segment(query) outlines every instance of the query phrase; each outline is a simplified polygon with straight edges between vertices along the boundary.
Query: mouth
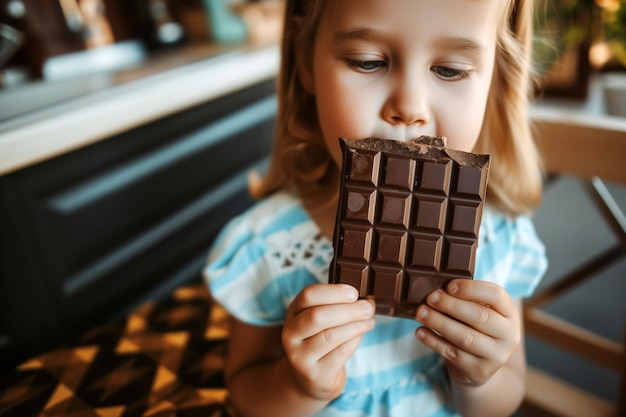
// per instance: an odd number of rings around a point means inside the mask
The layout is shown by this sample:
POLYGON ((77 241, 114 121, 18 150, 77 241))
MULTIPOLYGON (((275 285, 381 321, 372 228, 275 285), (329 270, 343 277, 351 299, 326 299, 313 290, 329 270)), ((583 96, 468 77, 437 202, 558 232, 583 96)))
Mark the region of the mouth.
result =
POLYGON ((447 138, 444 136, 420 135, 421 136, 409 137, 411 138, 395 137, 374 136, 365 138, 362 139, 376 139, 393 140, 407 143, 417 141, 422 141, 425 139, 440 139, 443 143, 444 146, 447 146, 447 138))

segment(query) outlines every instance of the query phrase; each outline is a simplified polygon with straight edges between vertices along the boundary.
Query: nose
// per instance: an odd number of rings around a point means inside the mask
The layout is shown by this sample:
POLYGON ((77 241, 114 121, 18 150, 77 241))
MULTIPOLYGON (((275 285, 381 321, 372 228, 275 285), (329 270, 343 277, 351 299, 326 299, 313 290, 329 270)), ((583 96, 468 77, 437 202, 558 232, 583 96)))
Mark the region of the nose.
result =
POLYGON ((420 81, 416 75, 404 74, 398 74, 391 86, 389 95, 382 110, 382 118, 392 125, 424 125, 429 122, 431 116, 429 108, 427 89, 425 81, 420 81))

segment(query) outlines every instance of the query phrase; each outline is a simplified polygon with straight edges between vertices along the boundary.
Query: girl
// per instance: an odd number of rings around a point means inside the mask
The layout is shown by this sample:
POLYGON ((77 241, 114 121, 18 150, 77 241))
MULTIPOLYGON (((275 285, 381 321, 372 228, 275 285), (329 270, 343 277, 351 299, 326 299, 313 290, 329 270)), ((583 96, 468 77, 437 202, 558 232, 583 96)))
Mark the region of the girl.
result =
POLYGON ((253 181, 252 194, 264 200, 229 223, 216 242, 204 273, 213 295, 232 315, 230 347, 226 367, 226 377, 232 403, 242 416, 504 416, 512 414, 524 396, 525 368, 519 298, 531 293, 546 268, 544 251, 526 214, 540 201, 541 175, 526 116, 529 71, 532 1, 525 0, 287 0, 279 90, 278 131, 269 170, 262 180, 253 181), (492 154, 488 207, 483 214, 474 280, 453 280, 445 291, 435 290, 418 310, 414 320, 375 316, 373 304, 359 299, 354 287, 327 283, 338 194, 340 151, 338 137, 353 139, 376 137, 410 140, 421 135, 446 136, 450 148, 492 154))

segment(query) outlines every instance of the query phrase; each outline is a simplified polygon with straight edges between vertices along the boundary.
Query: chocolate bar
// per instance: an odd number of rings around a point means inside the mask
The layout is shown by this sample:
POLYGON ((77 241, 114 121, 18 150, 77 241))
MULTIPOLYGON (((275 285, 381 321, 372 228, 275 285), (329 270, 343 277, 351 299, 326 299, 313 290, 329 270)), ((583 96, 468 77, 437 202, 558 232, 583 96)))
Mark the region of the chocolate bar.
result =
POLYGON ((443 287, 454 278, 473 278, 476 251, 480 224, 485 198, 490 160, 490 156, 463 152, 445 147, 442 138, 422 137, 413 141, 403 142, 387 139, 340 140, 343 158, 340 196, 333 240, 334 254, 329 273, 329 283, 347 283, 357 288, 361 297, 375 300, 377 314, 414 318, 417 308, 434 289, 443 287))

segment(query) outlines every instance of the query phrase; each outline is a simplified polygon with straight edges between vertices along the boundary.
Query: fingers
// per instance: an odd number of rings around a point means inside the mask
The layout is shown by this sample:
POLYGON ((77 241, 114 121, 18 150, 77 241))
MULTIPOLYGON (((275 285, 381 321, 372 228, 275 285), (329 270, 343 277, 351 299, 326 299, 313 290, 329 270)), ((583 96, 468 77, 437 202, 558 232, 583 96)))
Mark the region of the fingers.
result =
MULTIPOLYGON (((348 323, 337 327, 327 328, 304 341, 308 348, 312 350, 319 351, 328 350, 321 356, 325 356, 331 351, 342 345, 350 340, 362 335, 374 327, 374 317, 369 317, 362 320, 348 323)), ((338 357, 343 357, 340 353, 338 357)))
POLYGON ((499 338, 506 337, 509 331, 506 327, 509 320, 487 306, 475 302, 454 298, 442 292, 437 291, 431 294, 426 301, 429 304, 418 307, 417 320, 431 328, 435 329, 439 332, 443 332, 450 336, 458 332, 458 325, 462 324, 464 328, 472 329, 494 338, 499 338), (455 320, 448 320, 452 318, 455 320))
POLYGON ((303 311, 287 323, 283 330, 283 344, 287 350, 296 351, 299 347, 310 357, 318 360, 343 343, 370 330, 374 325, 374 307, 369 301, 361 300, 351 304, 314 307, 303 311))
POLYGON ((305 288, 294 300, 289 307, 286 320, 290 322, 289 327, 290 336, 299 339, 306 339, 322 333, 330 341, 338 331, 332 329, 351 323, 371 319, 374 314, 374 306, 369 300, 357 300, 358 294, 353 286, 342 284, 335 285, 319 284, 305 288))
POLYGON ((282 343, 287 357, 303 391, 317 398, 322 393, 335 392, 335 386, 341 379, 345 363, 357 348, 364 334, 374 327, 374 316, 375 308, 372 302, 367 300, 358 300, 358 295, 354 287, 342 284, 317 284, 307 287, 299 293, 289 306, 282 332, 282 343))
POLYGON ((477 356, 469 353, 455 344, 450 342, 444 337, 425 327, 420 327, 416 333, 418 339, 427 346, 440 355, 446 360, 454 364, 455 367, 463 369, 475 367, 479 360, 477 356))
MULTIPOLYGON (((448 359, 455 359, 465 352, 478 357, 484 357, 488 355, 491 349, 492 339, 488 336, 459 321, 452 319, 445 314, 427 306, 420 306, 418 313, 418 319, 425 327, 436 331, 438 337, 430 337, 431 342, 436 343, 436 347, 426 344, 448 359)), ((424 333, 424 329, 418 329, 418 337, 432 336, 424 333)))
POLYGON ((301 362, 308 366, 312 366, 334 350, 339 348, 339 352, 333 356, 341 357, 345 347, 339 347, 360 336, 374 327, 374 318, 375 308, 372 302, 367 300, 357 300, 358 295, 354 287, 343 284, 334 285, 328 284, 317 284, 307 287, 298 294, 289 307, 283 328, 282 337, 283 346, 293 362, 301 362))
POLYGON ((425 326, 417 330, 416 335, 422 342, 445 358, 454 368, 458 378, 475 383, 482 383, 507 362, 521 341, 521 329, 519 313, 515 304, 506 291, 498 285, 486 282, 459 279, 452 281, 446 290, 436 290, 427 297, 426 303, 418 308, 415 318, 425 326))
POLYGON ((496 284, 485 281, 462 279, 457 279, 450 282, 446 289, 446 293, 458 298, 465 300, 472 301, 482 304, 497 312, 501 315, 507 317, 511 317, 517 314, 516 306, 504 288, 496 284))
POLYGON ((495 339, 510 339, 512 335, 518 335, 520 327, 518 313, 515 304, 506 291, 501 287, 492 283, 459 279, 451 282, 446 291, 436 290, 427 297, 427 305, 419 307, 417 314, 417 320, 443 334, 442 332, 460 341, 466 341, 461 345, 465 345, 473 338, 465 334, 470 330, 463 327, 467 326, 495 339), (429 312, 431 316, 427 325, 424 321, 429 312), (445 320, 446 316, 454 318, 455 320, 445 320), (459 328, 459 323, 464 325, 459 328))
POLYGON ((335 304, 342 303, 352 303, 358 299, 358 291, 353 286, 345 284, 314 284, 303 289, 294 299, 290 305, 288 310, 288 314, 297 315, 302 311, 314 306, 335 304))

